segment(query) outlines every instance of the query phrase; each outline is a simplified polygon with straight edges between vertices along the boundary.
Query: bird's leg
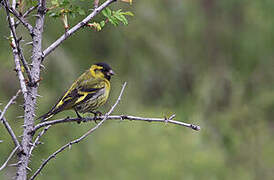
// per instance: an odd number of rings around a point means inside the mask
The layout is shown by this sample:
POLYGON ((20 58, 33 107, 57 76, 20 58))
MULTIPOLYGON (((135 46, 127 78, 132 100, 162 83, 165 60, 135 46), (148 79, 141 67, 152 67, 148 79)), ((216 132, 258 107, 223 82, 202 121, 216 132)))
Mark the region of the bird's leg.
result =
POLYGON ((76 114, 79 119, 77 122, 79 125, 81 122, 81 120, 82 118, 76 109, 74 109, 76 113, 76 114))
POLYGON ((90 111, 93 115, 94 113, 94 120, 95 118, 94 122, 97 124, 96 117, 104 115, 99 111, 90 111))

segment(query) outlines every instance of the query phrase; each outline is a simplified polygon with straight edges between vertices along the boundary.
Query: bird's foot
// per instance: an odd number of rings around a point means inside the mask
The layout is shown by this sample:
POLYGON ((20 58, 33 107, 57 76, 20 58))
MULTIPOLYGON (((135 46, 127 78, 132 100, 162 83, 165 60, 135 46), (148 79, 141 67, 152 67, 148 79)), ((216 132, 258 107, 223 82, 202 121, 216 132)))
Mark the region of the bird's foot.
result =
POLYGON ((103 115, 100 111, 91 111, 92 114, 94 114, 94 121, 97 125, 98 124, 96 118, 103 115))
POLYGON ((76 109, 75 110, 76 114, 79 119, 77 121, 78 124, 80 124, 82 120, 82 118, 76 109))

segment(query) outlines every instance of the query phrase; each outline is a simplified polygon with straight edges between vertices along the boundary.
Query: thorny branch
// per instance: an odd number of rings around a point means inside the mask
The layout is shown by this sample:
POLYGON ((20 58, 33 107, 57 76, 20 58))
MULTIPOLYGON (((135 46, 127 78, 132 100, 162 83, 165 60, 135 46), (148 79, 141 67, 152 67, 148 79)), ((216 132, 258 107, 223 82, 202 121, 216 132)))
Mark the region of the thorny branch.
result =
POLYGON ((7 165, 9 161, 13 156, 18 149, 19 147, 20 146, 16 146, 10 154, 6 161, 4 163, 0 168, 0 171, 4 169, 7 165))
POLYGON ((32 152, 36 146, 41 142, 39 142, 40 138, 45 134, 43 133, 47 133, 45 132, 52 126, 50 125, 49 125, 45 127, 37 136, 31 147, 29 151, 29 156, 33 155, 32 154, 32 152))
MULTIPOLYGON (((200 126, 196 125, 173 120, 173 118, 176 116, 174 115, 168 118, 152 118, 140 117, 128 115, 113 115, 107 117, 107 120, 124 120, 137 121, 154 122, 158 122, 162 123, 173 124, 186 127, 195 130, 200 130, 200 126)), ((100 121, 106 117, 104 116, 96 116, 98 117, 94 117, 78 118, 67 118, 54 120, 50 121, 46 121, 38 124, 34 127, 34 131, 36 131, 41 128, 50 125, 54 125, 62 123, 74 122, 78 122, 80 121, 84 122, 93 121, 100 121)))
POLYGON ((16 180, 27 180, 28 169, 30 158, 28 154, 32 143, 32 139, 34 134, 31 133, 34 126, 35 112, 37 97, 39 84, 36 83, 39 82, 41 69, 42 47, 43 32, 44 28, 44 23, 46 11, 46 0, 38 0, 38 7, 37 11, 35 24, 33 28, 32 35, 33 44, 32 49, 31 61, 32 67, 30 72, 32 83, 31 81, 31 86, 28 87, 28 92, 24 98, 25 99, 24 106, 24 126, 22 139, 21 143, 22 147, 22 153, 18 154, 18 161, 20 162, 17 167, 16 180))
POLYGON ((10 32, 12 39, 12 50, 14 58, 15 66, 15 70, 17 73, 21 88, 22 92, 24 96, 24 98, 26 97, 27 89, 24 76, 21 69, 20 61, 19 56, 16 45, 15 40, 15 38, 13 38, 13 34, 15 34, 14 19, 9 17, 8 20, 10 22, 11 26, 11 34, 10 32))
POLYGON ((18 91, 15 96, 13 96, 4 108, 2 112, 0 110, 1 116, 0 114, 0 119, 3 123, 5 127, 10 135, 16 147, 21 147, 21 146, 14 132, 8 122, 5 118, 4 115, 11 104, 13 104, 15 100, 19 95, 21 91, 22 90, 18 90, 18 91))
POLYGON ((22 24, 26 27, 30 34, 31 36, 33 33, 33 29, 32 25, 27 22, 24 18, 24 16, 21 16, 17 10, 16 11, 15 7, 11 7, 9 6, 9 2, 8 0, 4 0, 4 5, 7 11, 8 11, 14 15, 22 24))
POLYGON ((16 52, 20 58, 23 65, 26 71, 26 73, 30 82, 31 84, 32 82, 32 77, 31 79, 30 69, 24 57, 21 49, 19 43, 19 41, 16 35, 15 28, 14 20, 12 19, 11 18, 9 12, 9 5, 7 0, 4 1, 4 3, 6 8, 7 18, 8 16, 8 21, 12 36, 12 47, 14 50, 15 48, 17 52, 16 52))
MULTIPOLYGON (((26 11, 22 16, 22 18, 24 18, 28 17, 28 15, 36 9, 38 8, 38 5, 34 6, 33 6, 26 11)), ((16 27, 19 23, 20 25, 20 21, 18 20, 15 24, 16 27)))
POLYGON ((125 82, 122 87, 120 94, 115 103, 111 108, 105 115, 104 119, 98 123, 95 127, 92 128, 79 138, 74 140, 63 146, 51 155, 45 160, 34 174, 30 179, 31 180, 32 180, 40 173, 43 168, 52 158, 57 157, 55 156, 66 149, 66 148, 71 147, 71 145, 78 143, 82 140, 84 139, 98 128, 105 122, 108 116, 112 113, 114 109, 120 101, 125 88, 127 83, 125 82))
POLYGON ((33 11, 37 8, 38 8, 38 5, 37 5, 35 6, 34 6, 30 8, 24 13, 22 17, 25 18, 26 17, 33 11))

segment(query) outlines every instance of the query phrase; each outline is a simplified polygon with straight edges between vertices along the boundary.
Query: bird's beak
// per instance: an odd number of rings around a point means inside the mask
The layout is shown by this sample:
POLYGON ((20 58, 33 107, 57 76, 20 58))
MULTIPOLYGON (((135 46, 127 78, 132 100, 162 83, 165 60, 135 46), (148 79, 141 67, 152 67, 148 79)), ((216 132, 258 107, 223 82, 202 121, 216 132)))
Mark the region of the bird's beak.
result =
POLYGON ((113 70, 109 70, 108 73, 109 76, 114 75, 115 75, 115 72, 113 70))

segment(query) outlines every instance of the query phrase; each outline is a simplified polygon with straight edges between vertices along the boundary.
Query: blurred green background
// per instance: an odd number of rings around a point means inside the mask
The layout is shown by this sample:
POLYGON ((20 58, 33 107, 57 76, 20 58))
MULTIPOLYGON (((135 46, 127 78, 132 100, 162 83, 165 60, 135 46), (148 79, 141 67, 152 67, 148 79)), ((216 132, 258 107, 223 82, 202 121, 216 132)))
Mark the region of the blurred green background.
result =
MULTIPOLYGON (((274 175, 274 126, 273 122, 274 112, 274 0, 193 0, 153 0, 149 1, 135 1, 131 7, 122 2, 111 6, 115 9, 120 8, 131 11, 136 15, 129 19, 129 25, 116 27, 108 25, 99 33, 87 28, 68 39, 45 60, 45 69, 42 73, 43 80, 40 84, 39 92, 42 97, 38 99, 37 116, 45 113, 76 78, 92 64, 99 61, 104 61, 110 64, 117 74, 112 80, 112 88, 110 100, 101 110, 105 113, 117 97, 123 81, 129 82, 124 95, 114 114, 125 114, 149 117, 162 117, 176 113, 176 120, 200 125, 202 130, 197 132, 180 126, 151 123, 122 121, 109 121, 85 140, 59 155, 45 167, 38 179, 81 179, 85 180, 92 179, 104 180, 113 179, 184 179, 188 180, 199 179, 235 179, 239 180, 264 179, 273 179, 274 175)), ((41 159, 45 159, 59 147, 80 136, 95 124, 93 123, 71 123, 53 126, 42 139, 44 144, 35 149, 30 168, 34 170, 41 164, 41 159)), ((0 9, 0 50, 0 92, 1 110, 19 87, 16 75, 13 70, 14 64, 10 48, 5 36, 9 35, 4 10, 0 9)), ((43 43, 45 48, 64 32, 61 21, 47 17, 45 26, 43 43)), ((6 117, 15 129, 18 136, 22 134, 21 126, 24 121, 15 117, 22 115, 22 108, 17 106, 22 103, 22 98, 7 111, 6 117)), ((0 163, 4 161, 13 148, 13 143, 2 125, 0 129, 0 163)), ((0 172, 0 179, 11 179, 16 169, 11 167, 0 172)), ((74 116, 74 112, 64 112, 55 117, 74 116)), ((29 59, 30 47, 24 46, 27 59, 29 59)), ((84 17, 70 20, 71 26, 84 17)), ((15 157, 11 162, 16 162, 15 157)))

